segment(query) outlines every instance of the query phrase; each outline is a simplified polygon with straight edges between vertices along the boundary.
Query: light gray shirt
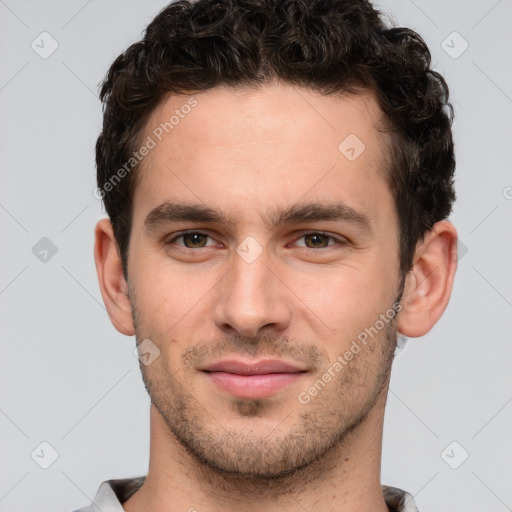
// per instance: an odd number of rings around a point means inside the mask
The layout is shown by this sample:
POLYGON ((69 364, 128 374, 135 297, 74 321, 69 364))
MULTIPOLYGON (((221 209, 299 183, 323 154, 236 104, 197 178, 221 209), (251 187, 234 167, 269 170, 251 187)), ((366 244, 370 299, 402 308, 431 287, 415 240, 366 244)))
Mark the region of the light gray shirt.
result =
MULTIPOLYGON (((102 483, 99 488, 92 504, 74 511, 75 512, 124 512, 122 505, 133 494, 141 487, 145 479, 145 475, 141 477, 109 480, 102 483)), ((382 485, 384 498, 390 512, 419 512, 412 495, 398 488, 382 485)))

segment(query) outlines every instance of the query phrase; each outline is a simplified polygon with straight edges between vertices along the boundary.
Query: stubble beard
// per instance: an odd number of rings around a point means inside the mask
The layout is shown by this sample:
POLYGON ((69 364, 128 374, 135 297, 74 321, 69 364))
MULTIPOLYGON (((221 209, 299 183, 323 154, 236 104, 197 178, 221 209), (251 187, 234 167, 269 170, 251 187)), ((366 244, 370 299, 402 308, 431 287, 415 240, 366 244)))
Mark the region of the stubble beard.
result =
MULTIPOLYGON (((193 391, 193 381, 177 382, 163 357, 157 366, 146 367, 140 363, 144 384, 153 404, 165 422, 171 435, 183 446, 199 467, 205 471, 205 476, 235 482, 239 489, 243 486, 257 490, 263 483, 283 485, 287 480, 300 482, 317 477, 326 468, 329 452, 340 451, 364 422, 380 396, 386 396, 397 338, 396 318, 394 319, 344 367, 336 377, 305 406, 295 398, 283 411, 281 420, 263 430, 246 428, 242 431, 232 428, 215 415, 193 391), (298 416, 292 427, 285 431, 279 426, 290 414, 298 416)), ((275 404, 267 399, 232 399, 232 410, 241 417, 257 421, 268 413, 275 413, 275 404)), ((140 322, 136 322, 136 339, 142 341, 146 336, 140 322)), ((327 369, 323 368, 305 386, 310 387, 327 369)), ((278 339, 269 339, 270 346, 277 347, 278 339)), ((153 339, 158 345, 164 340, 153 339)))

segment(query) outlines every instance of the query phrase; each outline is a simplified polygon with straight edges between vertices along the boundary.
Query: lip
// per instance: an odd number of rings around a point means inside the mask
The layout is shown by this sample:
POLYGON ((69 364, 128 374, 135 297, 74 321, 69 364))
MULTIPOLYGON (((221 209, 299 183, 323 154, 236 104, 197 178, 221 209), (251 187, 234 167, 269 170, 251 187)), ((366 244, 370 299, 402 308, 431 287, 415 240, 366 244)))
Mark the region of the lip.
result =
POLYGON ((289 363, 278 360, 263 360, 252 362, 245 362, 238 360, 224 360, 212 364, 205 367, 203 370, 211 372, 224 372, 241 375, 260 375, 274 373, 293 373, 306 371, 306 369, 297 367, 289 363))
POLYGON ((202 370, 209 380, 222 390, 239 398, 264 398, 272 396, 282 389, 295 382, 307 373, 307 369, 302 369, 284 361, 272 360, 264 360, 253 362, 244 362, 237 360, 226 360, 209 365, 202 370))

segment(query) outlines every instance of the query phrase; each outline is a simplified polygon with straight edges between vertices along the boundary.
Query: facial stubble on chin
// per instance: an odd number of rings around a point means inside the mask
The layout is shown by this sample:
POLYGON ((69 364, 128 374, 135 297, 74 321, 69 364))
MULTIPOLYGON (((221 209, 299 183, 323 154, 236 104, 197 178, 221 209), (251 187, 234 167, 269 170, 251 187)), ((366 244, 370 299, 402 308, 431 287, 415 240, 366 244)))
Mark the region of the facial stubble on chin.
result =
MULTIPOLYGON (((148 367, 140 364, 144 383, 152 402, 165 422, 171 434, 199 464, 223 476, 242 480, 273 481, 283 480, 315 464, 319 464, 329 451, 341 446, 365 420, 388 383, 396 344, 397 327, 394 318, 369 346, 364 346, 349 364, 307 405, 301 405, 295 397, 288 411, 281 405, 283 421, 298 408, 298 419, 288 431, 283 432, 279 422, 262 434, 261 430, 233 430, 203 404, 200 397, 193 394, 193 381, 186 379, 180 383, 173 375, 164 356, 148 367), (363 382, 366 391, 358 401, 353 401, 353 391, 361 388, 363 382), (369 358, 364 359, 365 349, 373 354, 373 368, 368 364, 369 358)), ((240 418, 258 420, 275 411, 276 404, 268 399, 233 399, 230 404, 235 415, 240 418)), ((248 353, 270 355, 289 355, 295 353, 291 345, 276 337, 265 337, 263 344, 253 343, 247 349, 248 353)), ((298 347, 298 353, 315 361, 313 367, 319 368, 318 378, 330 364, 314 346, 298 347)), ((143 334, 134 303, 132 304, 137 340, 148 337, 158 344, 164 341, 143 334)), ((241 347, 239 338, 233 338, 222 346, 230 350, 235 346, 241 347)), ((190 349, 183 353, 190 358, 190 349)))

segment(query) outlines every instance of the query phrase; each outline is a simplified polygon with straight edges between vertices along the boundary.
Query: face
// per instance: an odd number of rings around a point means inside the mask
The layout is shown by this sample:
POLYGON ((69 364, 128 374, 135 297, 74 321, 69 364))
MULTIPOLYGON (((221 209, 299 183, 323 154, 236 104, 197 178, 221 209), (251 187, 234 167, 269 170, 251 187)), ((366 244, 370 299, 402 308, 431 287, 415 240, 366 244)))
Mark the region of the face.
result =
POLYGON ((143 140, 154 139, 155 145, 144 160, 134 196, 134 210, 128 262, 128 290, 138 342, 146 341, 159 356, 149 365, 141 364, 144 381, 152 400, 174 437, 205 465, 219 470, 271 479, 310 464, 357 429, 387 388, 397 334, 392 308, 400 292, 397 221, 392 194, 385 179, 386 141, 377 129, 381 113, 371 95, 331 97, 277 83, 260 90, 216 88, 193 97, 173 96, 154 111, 147 124, 143 140), (160 128, 174 116, 171 128, 160 128))

